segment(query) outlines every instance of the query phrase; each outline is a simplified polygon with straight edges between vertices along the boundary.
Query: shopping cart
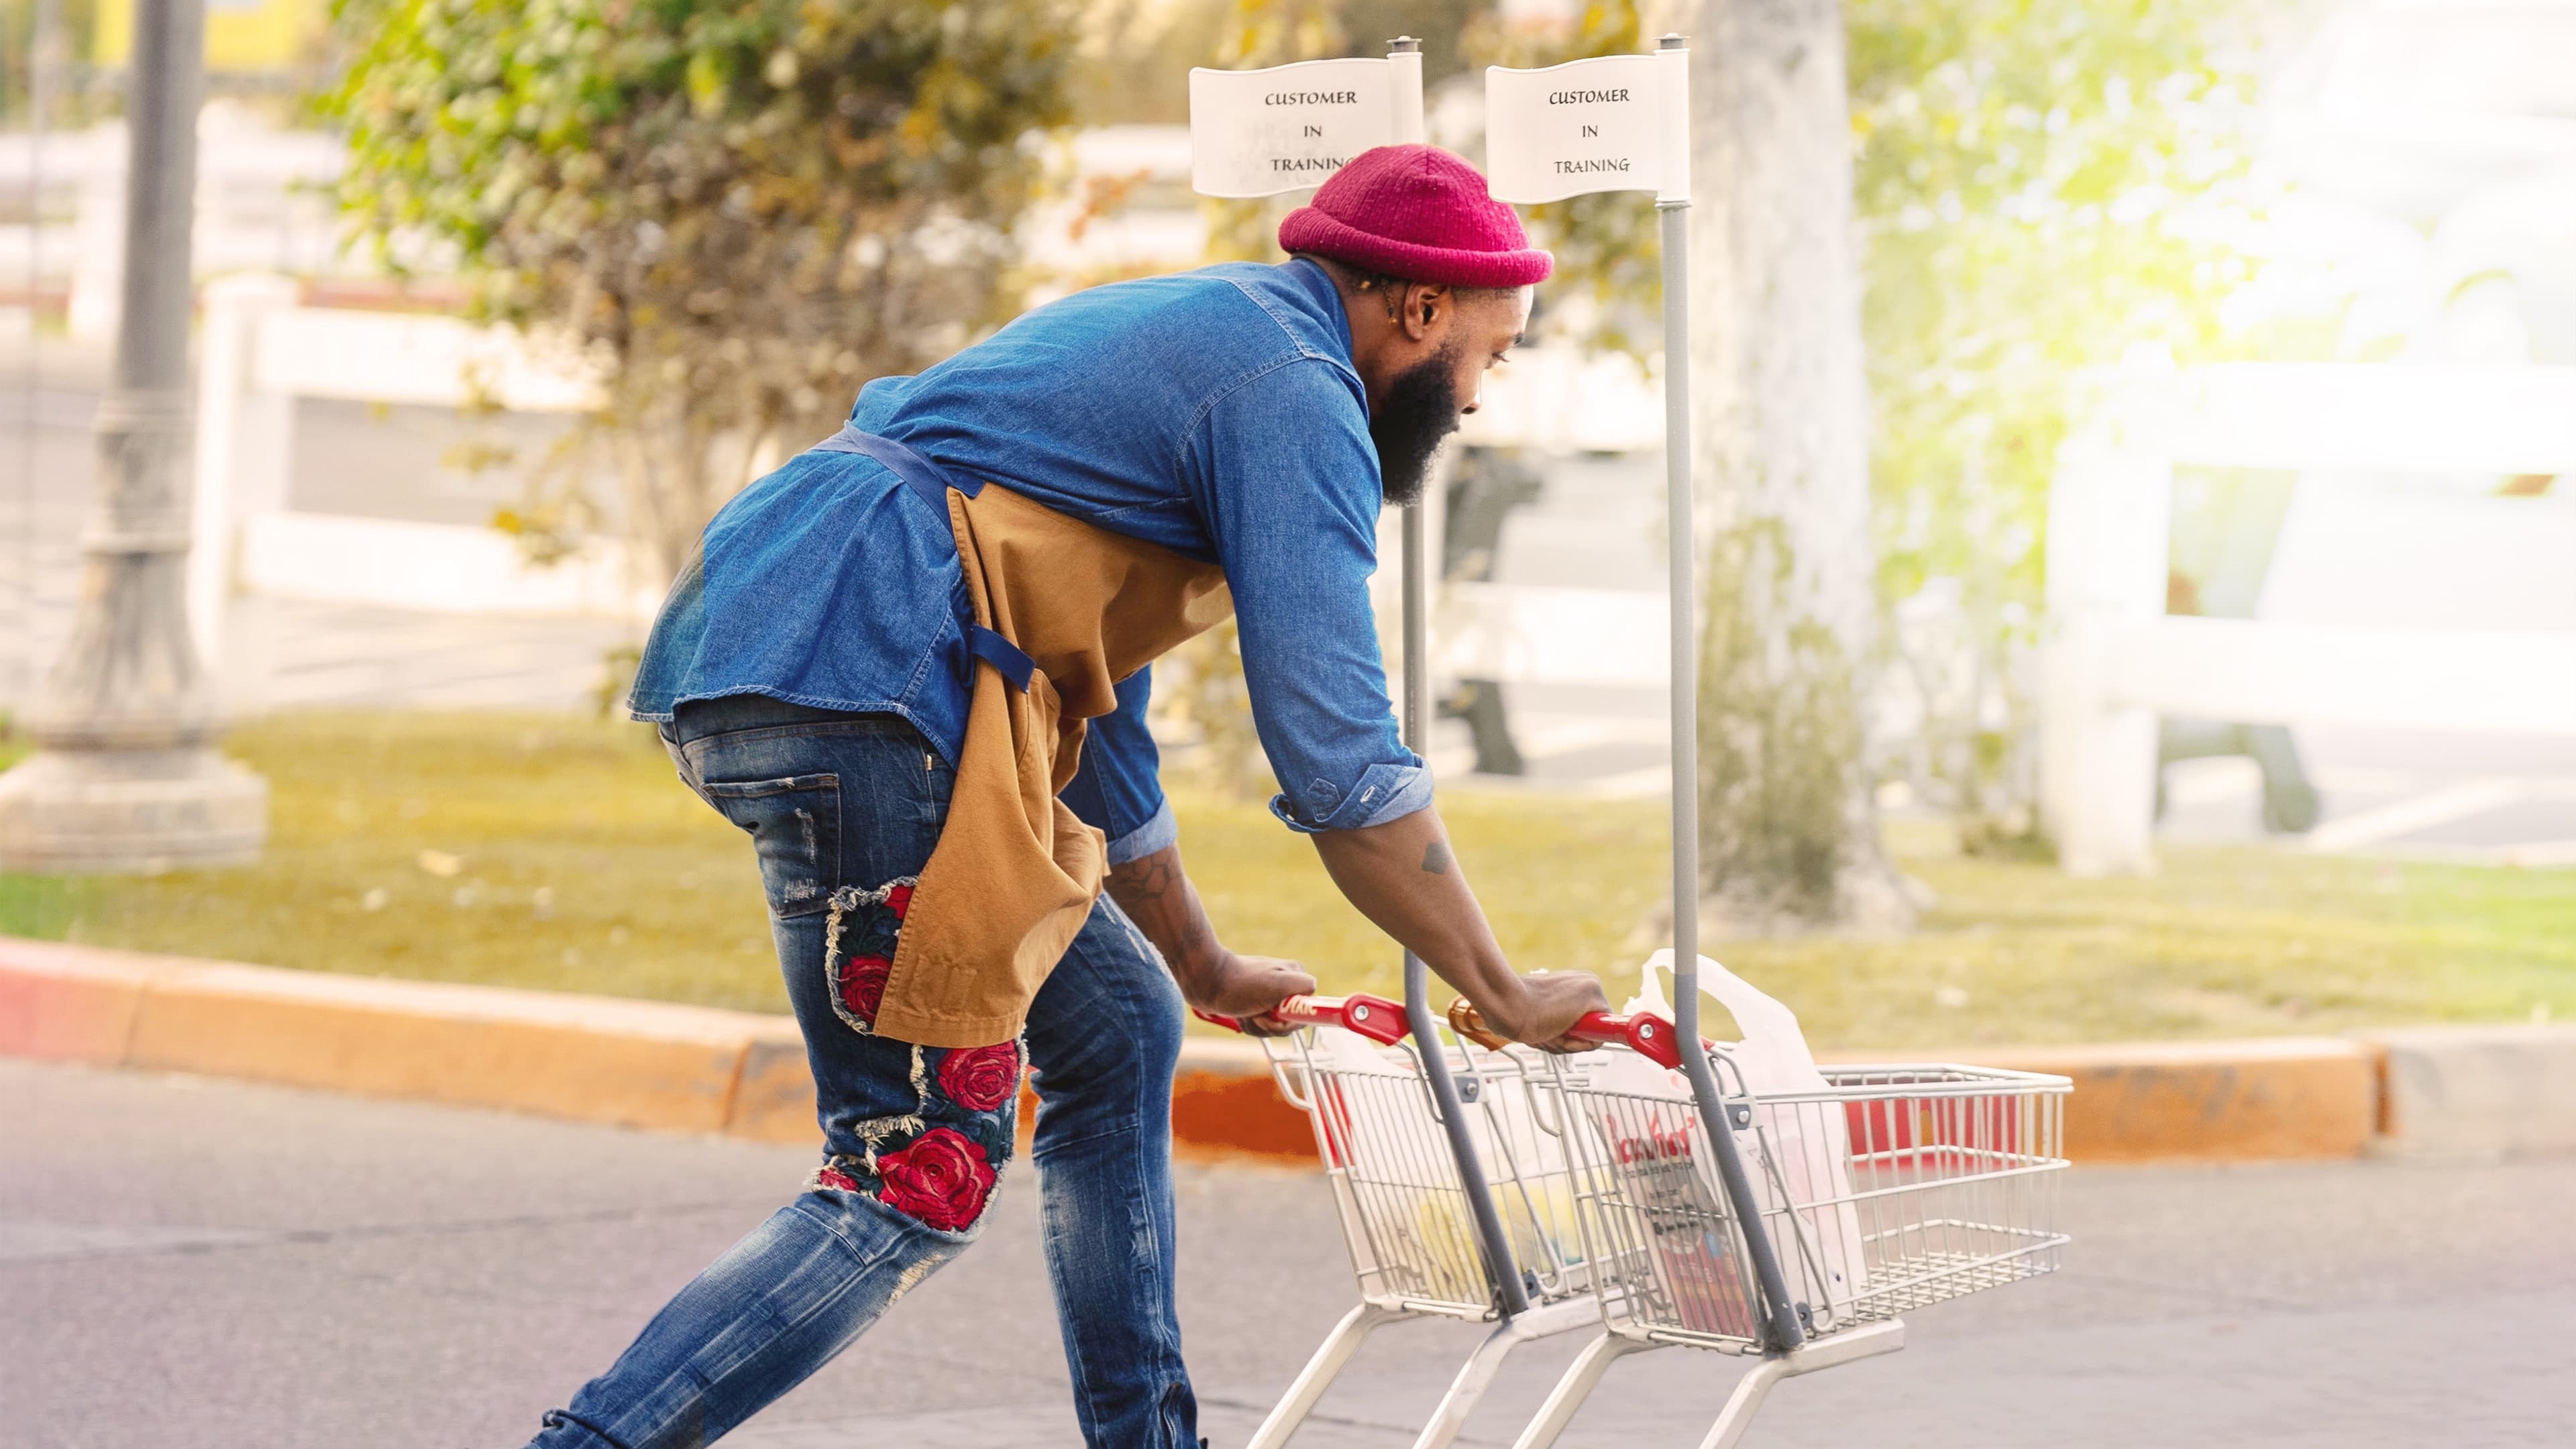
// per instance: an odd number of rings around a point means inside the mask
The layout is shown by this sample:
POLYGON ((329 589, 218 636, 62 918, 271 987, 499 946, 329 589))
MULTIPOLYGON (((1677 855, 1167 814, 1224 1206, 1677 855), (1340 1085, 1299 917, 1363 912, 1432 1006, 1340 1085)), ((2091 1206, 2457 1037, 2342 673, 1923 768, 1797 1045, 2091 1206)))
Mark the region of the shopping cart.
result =
POLYGON ((1407 1008, 1382 997, 1291 998, 1275 1014, 1301 1030, 1264 1040, 1281 1093, 1311 1119, 1362 1300, 1327 1337, 1250 1441, 1255 1449, 1285 1445, 1372 1331, 1391 1323, 1432 1317, 1495 1324, 1459 1371, 1415 1443, 1421 1449, 1450 1444, 1511 1351, 1524 1343, 1600 1323, 1578 1210, 1580 1169, 1563 1136, 1555 1084, 1583 1074, 1526 1048, 1489 1049, 1431 1031, 1416 1034, 1407 1008))
MULTIPOLYGON (((1815 1090, 1751 1092, 1737 1057, 1700 1037, 1696 902, 1699 898, 1694 480, 1691 468, 1686 193, 1657 200, 1662 245, 1671 682, 1673 1017, 1590 1015, 1575 1030, 1605 1050, 1562 1058, 1500 1041, 1463 1005, 1444 1024, 1429 1006, 1425 963, 1405 954, 1403 1003, 1372 997, 1292 999, 1278 1013, 1299 1030, 1264 1041, 1283 1095, 1311 1116, 1363 1300, 1327 1337, 1253 1438, 1253 1449, 1283 1446, 1372 1330, 1403 1318, 1437 1317, 1494 1323, 1415 1442, 1418 1449, 1449 1444, 1513 1347, 1581 1326, 1599 1329, 1517 1444, 1540 1449, 1557 1439, 1613 1360, 1649 1348, 1688 1346, 1756 1357, 1702 1447, 1734 1445, 1777 1380, 1902 1348, 1902 1311, 2052 1270, 2066 1238, 2054 1226, 2065 1079, 1946 1065, 1827 1068, 1815 1090), (1637 1056, 1667 1070, 1639 1074, 1637 1056)), ((1401 514, 1404 743, 1427 754, 1430 705, 1426 523, 1418 503, 1401 514)))
MULTIPOLYGON (((1605 1328, 1563 1376, 1515 1449, 1544 1449, 1555 1442, 1613 1361, 1634 1352, 1676 1345, 1758 1356, 1701 1444, 1708 1449, 1738 1444, 1768 1390, 1781 1379, 1902 1348, 1902 1312, 2055 1270, 2066 1237, 2056 1225, 2066 1077, 1947 1064, 1825 1066, 1823 1087, 1803 1092, 1748 1092, 1729 1049, 1703 1042, 1701 1057, 1723 1089, 1720 1113, 1704 1117, 1690 1081, 1651 1091, 1609 1087, 1608 1063, 1537 1059, 1536 1097, 1570 1155, 1583 1257, 1605 1328), (1730 1180, 1728 1156, 1746 1170, 1730 1180)), ((1683 1035, 1658 1017, 1595 1014, 1575 1034, 1675 1069, 1683 1035)), ((1449 1017, 1469 1038, 1485 1038, 1470 1006, 1454 1004, 1449 1017)))
POLYGON ((1394 1321, 1431 1317, 1496 1323, 1453 1381, 1416 1446, 1451 1443, 1509 1353, 1521 1344, 1588 1325, 1601 1330, 1557 1384, 1515 1449, 1553 1445, 1614 1361, 1640 1351, 1682 1345, 1761 1359, 1736 1387, 1701 1449, 1735 1445, 1778 1380, 1902 1348, 1902 1312, 2054 1270, 2066 1238, 2056 1225, 2066 1078, 1949 1064, 1826 1066, 1817 1091, 1750 1092, 1728 1047, 1702 1042, 1701 1059, 1720 1086, 1723 1133, 1712 1134, 1688 1078, 1656 1091, 1614 1085, 1623 1053, 1676 1069, 1686 1060, 1677 1024, 1649 1014, 1587 1016, 1571 1033, 1605 1048, 1579 1057, 1552 1056, 1493 1037, 1467 1002, 1452 1003, 1446 1033, 1412 1033, 1412 1012, 1382 997, 1292 998, 1277 1015, 1300 1030, 1265 1042, 1283 1096, 1310 1115, 1361 1294, 1251 1440, 1256 1449, 1285 1445, 1371 1331, 1394 1321), (1449 1074, 1470 1150, 1458 1154, 1431 1083, 1435 1066, 1449 1074), (1475 1204, 1489 1200, 1501 1242, 1489 1251, 1475 1204), (1523 1303, 1507 1308, 1503 1288, 1516 1280, 1523 1303))

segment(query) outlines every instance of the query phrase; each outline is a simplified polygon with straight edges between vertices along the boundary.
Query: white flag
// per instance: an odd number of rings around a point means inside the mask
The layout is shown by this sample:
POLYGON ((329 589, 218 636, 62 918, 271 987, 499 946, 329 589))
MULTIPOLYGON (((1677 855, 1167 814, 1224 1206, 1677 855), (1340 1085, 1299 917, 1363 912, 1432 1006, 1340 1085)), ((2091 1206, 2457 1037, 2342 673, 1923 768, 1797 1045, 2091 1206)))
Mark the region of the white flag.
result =
POLYGON ((1687 136, 1667 105, 1673 63, 1659 54, 1594 58, 1538 70, 1487 69, 1486 78, 1486 127, 1489 191, 1495 199, 1522 204, 1550 201, 1590 192, 1637 189, 1668 192, 1676 180, 1667 139, 1687 136))
POLYGON ((1253 71, 1192 70, 1190 74, 1192 186, 1200 194, 1222 197, 1260 197, 1317 186, 1359 153, 1393 141, 1391 66, 1386 59, 1359 58, 1301 63, 1253 71))

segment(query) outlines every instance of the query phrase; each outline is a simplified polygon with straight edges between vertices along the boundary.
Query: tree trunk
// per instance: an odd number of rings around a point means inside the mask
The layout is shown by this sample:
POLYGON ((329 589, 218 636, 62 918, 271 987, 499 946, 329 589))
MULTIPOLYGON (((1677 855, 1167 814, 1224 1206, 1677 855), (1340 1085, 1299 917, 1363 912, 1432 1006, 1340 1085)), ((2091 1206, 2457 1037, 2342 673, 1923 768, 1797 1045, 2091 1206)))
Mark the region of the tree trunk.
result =
POLYGON ((1881 841, 1865 760, 1864 692, 1875 603, 1868 519, 1868 439, 1842 19, 1836 0, 1702 0, 1692 12, 1696 209, 1692 232, 1695 477, 1700 488, 1706 608, 1700 679, 1702 915, 1712 934, 1763 934, 1815 928, 1903 929, 1913 911, 1881 841))

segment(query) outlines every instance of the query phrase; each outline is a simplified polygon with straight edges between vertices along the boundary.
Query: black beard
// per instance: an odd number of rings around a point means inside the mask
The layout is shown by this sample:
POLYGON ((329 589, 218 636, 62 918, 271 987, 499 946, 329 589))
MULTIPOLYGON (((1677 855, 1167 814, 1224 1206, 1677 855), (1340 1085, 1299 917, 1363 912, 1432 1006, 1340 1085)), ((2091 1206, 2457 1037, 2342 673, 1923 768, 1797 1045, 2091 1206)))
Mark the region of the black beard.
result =
POLYGON ((1429 469, 1444 440, 1460 426, 1461 416, 1454 376, 1457 352, 1454 344, 1402 372, 1391 382, 1370 419, 1370 431, 1380 460, 1384 502, 1404 507, 1419 501, 1423 494, 1429 469))

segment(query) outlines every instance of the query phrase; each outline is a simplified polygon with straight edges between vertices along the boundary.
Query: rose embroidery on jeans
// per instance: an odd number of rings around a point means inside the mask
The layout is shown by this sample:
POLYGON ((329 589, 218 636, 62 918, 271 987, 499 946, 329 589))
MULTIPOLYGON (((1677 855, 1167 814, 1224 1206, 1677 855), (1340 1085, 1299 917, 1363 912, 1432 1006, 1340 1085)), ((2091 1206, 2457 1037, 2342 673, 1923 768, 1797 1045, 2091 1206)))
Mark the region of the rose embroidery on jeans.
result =
POLYGON ((871 1034, 881 1010, 904 919, 915 890, 916 880, 906 876, 871 891, 845 885, 834 891, 829 903, 823 964, 831 1008, 845 1023, 862 1034, 871 1034))
POLYGON ((845 961, 837 974, 836 986, 840 1001, 847 1014, 872 1025, 879 1011, 891 967, 891 959, 880 956, 860 956, 845 961))
POLYGON ((936 1230, 961 1231, 976 1221, 997 1178, 982 1147, 951 1128, 932 1128, 907 1147, 881 1156, 876 1165, 882 1184, 878 1200, 936 1230))
POLYGON ((1017 1088, 1021 1070, 1020 1052, 1016 1041, 981 1047, 947 1051, 937 1071, 938 1086, 950 1099, 974 1112, 996 1111, 1009 1101, 1017 1088))
POLYGON ((815 1176, 816 1185, 821 1189, 850 1193, 858 1192, 860 1188, 856 1180, 834 1167, 828 1165, 819 1169, 815 1176))

